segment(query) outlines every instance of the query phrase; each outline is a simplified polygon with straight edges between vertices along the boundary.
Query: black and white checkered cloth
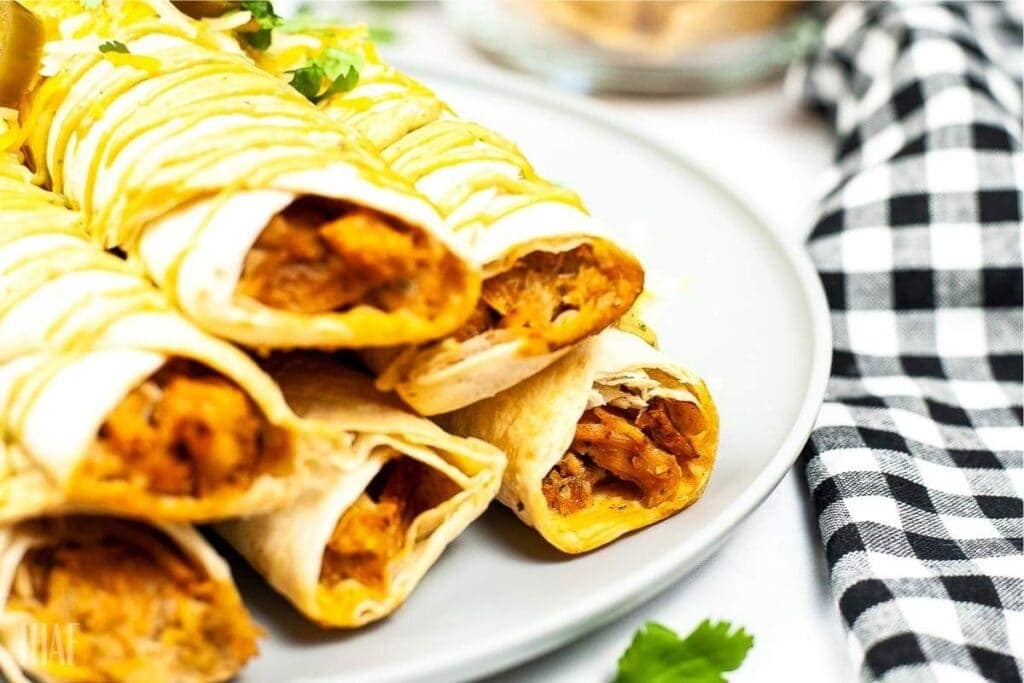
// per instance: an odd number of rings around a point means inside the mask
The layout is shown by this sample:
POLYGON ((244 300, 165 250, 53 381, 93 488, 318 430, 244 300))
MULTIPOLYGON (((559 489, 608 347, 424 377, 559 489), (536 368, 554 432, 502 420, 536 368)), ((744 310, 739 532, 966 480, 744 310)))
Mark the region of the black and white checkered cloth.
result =
POLYGON ((822 533, 833 587, 862 679, 887 681, 1021 681, 1024 664, 1024 560, 1022 553, 1022 270, 1021 266, 1022 146, 1022 32, 1019 5, 977 3, 854 3, 838 8, 829 21, 820 50, 790 75, 805 101, 829 114, 839 139, 837 156, 809 245, 829 298, 834 336, 833 369, 826 400, 805 453, 806 475, 822 533))

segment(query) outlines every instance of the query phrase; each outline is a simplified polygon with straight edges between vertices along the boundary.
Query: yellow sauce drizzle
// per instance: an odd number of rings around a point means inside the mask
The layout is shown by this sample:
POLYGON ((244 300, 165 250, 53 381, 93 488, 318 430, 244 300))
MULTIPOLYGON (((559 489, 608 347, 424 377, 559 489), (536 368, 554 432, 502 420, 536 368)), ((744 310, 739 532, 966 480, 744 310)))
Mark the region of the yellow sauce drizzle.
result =
MULTIPOLYGON (((34 404, 49 382, 84 353, 94 348, 111 326, 129 315, 170 310, 168 301, 128 263, 95 247, 86 238, 81 214, 63 206, 61 198, 32 184, 32 175, 15 154, 0 149, 0 257, 9 249, 20 250, 29 240, 44 236, 58 236, 62 238, 51 244, 34 245, 18 258, 10 259, 0 270, 0 286, 5 294, 0 303, 0 318, 57 278, 78 273, 115 274, 125 279, 125 284, 112 288, 106 286, 69 301, 30 348, 0 348, 0 362, 9 362, 26 353, 41 352, 39 364, 13 378, 0 418, 6 441, 19 439, 34 404), (80 315, 86 309, 91 315, 80 315)), ((15 129, 14 125, 0 121, 0 132, 15 129)))
MULTIPOLYGON (((168 209, 223 191, 265 187, 287 173, 335 165, 353 167, 370 183, 403 193, 416 194, 411 185, 397 176, 357 138, 313 106, 285 82, 260 69, 242 55, 216 49, 224 41, 197 22, 186 23, 189 31, 145 12, 145 3, 129 3, 128 10, 101 12, 75 32, 124 42, 130 53, 102 53, 84 48, 62 56, 59 71, 42 82, 27 99, 25 122, 28 150, 38 169, 37 182, 47 182, 85 216, 87 231, 95 243, 134 252, 145 225, 168 209), (224 159, 237 159, 224 178, 224 159), (156 144, 142 144, 140 139, 158 140, 156 144)), ((81 21, 81 7, 45 8, 51 22, 81 21)), ((67 36, 49 36, 55 42, 67 36)))
POLYGON ((333 118, 365 134, 386 124, 394 118, 393 103, 399 101, 410 102, 418 99, 439 112, 437 117, 396 140, 385 140, 379 150, 393 170, 415 185, 430 174, 444 168, 489 162, 510 166, 511 173, 483 171, 472 174, 456 188, 442 194, 420 187, 445 217, 455 213, 478 192, 491 190, 501 197, 500 209, 489 207, 461 219, 453 228, 457 230, 473 225, 486 226, 515 212, 540 203, 553 202, 567 205, 587 213, 578 194, 539 177, 515 145, 487 128, 458 118, 430 89, 382 62, 363 27, 314 27, 299 34, 303 43, 296 45, 292 35, 275 36, 275 42, 268 51, 250 53, 259 66, 283 78, 289 70, 303 65, 325 49, 333 47, 360 54, 366 61, 354 90, 329 97, 318 105, 333 118))

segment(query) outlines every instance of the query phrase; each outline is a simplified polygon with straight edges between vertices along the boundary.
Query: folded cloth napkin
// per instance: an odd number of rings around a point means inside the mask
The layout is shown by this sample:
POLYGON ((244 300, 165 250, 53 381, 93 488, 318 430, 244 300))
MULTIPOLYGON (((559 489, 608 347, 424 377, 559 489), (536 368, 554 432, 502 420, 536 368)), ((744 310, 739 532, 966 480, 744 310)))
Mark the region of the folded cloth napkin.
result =
POLYGON ((854 3, 840 6, 829 20, 819 50, 789 75, 805 101, 829 115, 838 136, 838 151, 809 245, 828 296, 834 335, 833 369, 827 395, 803 460, 840 612, 851 630, 850 644, 862 679, 886 681, 1020 681, 1024 665, 1024 557, 1022 553, 1022 277, 1021 260, 1022 150, 1021 24, 1019 4, 967 3, 854 3))

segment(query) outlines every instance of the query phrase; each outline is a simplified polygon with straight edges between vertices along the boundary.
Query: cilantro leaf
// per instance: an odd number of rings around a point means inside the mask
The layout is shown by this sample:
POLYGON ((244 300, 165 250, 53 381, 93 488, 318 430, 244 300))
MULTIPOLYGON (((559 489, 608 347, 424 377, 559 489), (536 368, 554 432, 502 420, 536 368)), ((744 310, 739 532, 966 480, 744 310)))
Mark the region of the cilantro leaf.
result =
POLYGON ((116 40, 109 40, 100 44, 98 48, 99 52, 104 53, 121 53, 128 54, 129 50, 124 43, 116 40))
POLYGON ((363 68, 364 62, 362 55, 337 48, 331 47, 326 49, 306 66, 288 71, 292 76, 291 85, 314 104, 334 94, 351 90, 358 82, 360 70, 363 68), (321 88, 325 79, 329 82, 326 88, 321 88))
POLYGON ((321 55, 320 62, 326 76, 332 82, 321 96, 326 97, 339 92, 346 92, 354 88, 358 81, 360 72, 365 64, 362 55, 338 48, 330 47, 321 55))
POLYGON ((314 103, 319 102, 319 95, 324 75, 323 69, 317 63, 312 63, 304 67, 288 71, 293 76, 289 84, 309 100, 314 103))
POLYGON ((258 50, 263 51, 267 49, 271 45, 272 39, 272 30, 268 29, 260 29, 256 31, 242 32, 241 35, 242 39, 252 47, 258 50))
POLYGON ((241 32, 241 37, 252 47, 259 50, 265 50, 271 45, 273 29, 282 23, 283 19, 274 12, 272 3, 267 0, 242 0, 242 9, 249 12, 253 21, 259 28, 254 31, 241 32))
POLYGON ((706 619, 688 635, 684 642, 691 650, 710 662, 722 671, 734 671, 741 665, 747 653, 754 643, 753 637, 741 627, 734 630, 729 622, 721 621, 714 623, 706 619))
POLYGON ((753 638, 741 628, 733 629, 727 621, 713 623, 705 619, 683 640, 671 629, 654 622, 649 622, 636 633, 631 644, 619 661, 615 683, 726 683, 723 673, 737 669, 754 643, 753 638))
POLYGON ((282 20, 275 12, 272 3, 268 0, 242 0, 242 6, 243 10, 248 11, 255 22, 263 29, 271 29, 280 24, 282 20))

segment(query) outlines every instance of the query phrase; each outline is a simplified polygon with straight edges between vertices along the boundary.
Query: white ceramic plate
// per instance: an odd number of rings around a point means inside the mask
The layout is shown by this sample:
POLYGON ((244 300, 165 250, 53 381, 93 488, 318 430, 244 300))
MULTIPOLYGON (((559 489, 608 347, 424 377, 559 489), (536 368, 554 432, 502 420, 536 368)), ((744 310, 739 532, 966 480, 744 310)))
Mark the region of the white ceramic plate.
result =
POLYGON ((595 116, 576 102, 538 88, 483 85, 450 75, 430 72, 417 74, 463 114, 505 133, 517 142, 542 174, 579 190, 595 214, 605 221, 641 256, 658 297, 650 313, 664 350, 706 377, 721 413, 721 443, 717 466, 703 499, 681 514, 588 555, 571 559, 554 551, 497 504, 450 547, 405 605, 388 620, 355 632, 324 632, 310 625, 238 561, 235 573, 257 620, 270 631, 260 657, 247 669, 242 681, 394 682, 463 680, 489 674, 558 647, 613 619, 677 580, 715 548, 776 486, 803 446, 823 395, 830 355, 828 314, 816 275, 801 251, 784 246, 734 195, 685 160, 634 134, 595 116))

